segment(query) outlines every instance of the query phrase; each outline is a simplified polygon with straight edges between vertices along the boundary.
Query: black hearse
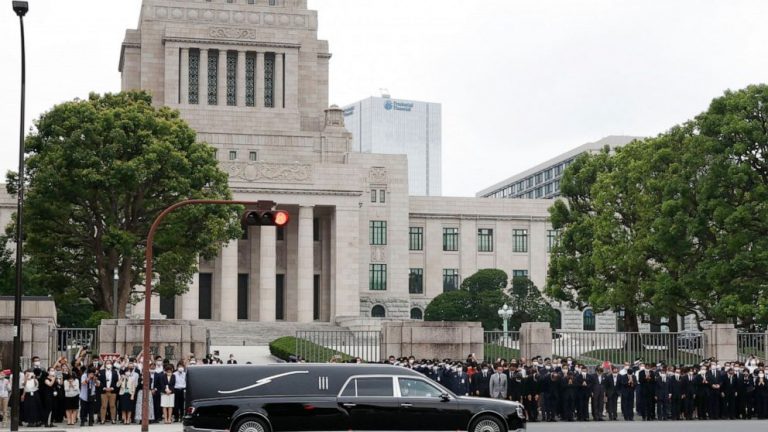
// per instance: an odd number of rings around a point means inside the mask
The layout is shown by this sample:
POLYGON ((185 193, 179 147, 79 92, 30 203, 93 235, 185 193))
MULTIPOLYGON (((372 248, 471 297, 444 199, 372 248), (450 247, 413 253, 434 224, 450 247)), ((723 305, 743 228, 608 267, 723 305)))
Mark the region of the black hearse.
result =
POLYGON ((525 429, 525 414, 521 404, 500 400, 458 396, 419 373, 405 368, 387 365, 333 364, 292 364, 266 365, 210 365, 190 367, 187 375, 186 410, 183 422, 185 432, 221 431, 246 432, 385 430, 395 431, 406 430, 493 432, 511 432, 525 429))

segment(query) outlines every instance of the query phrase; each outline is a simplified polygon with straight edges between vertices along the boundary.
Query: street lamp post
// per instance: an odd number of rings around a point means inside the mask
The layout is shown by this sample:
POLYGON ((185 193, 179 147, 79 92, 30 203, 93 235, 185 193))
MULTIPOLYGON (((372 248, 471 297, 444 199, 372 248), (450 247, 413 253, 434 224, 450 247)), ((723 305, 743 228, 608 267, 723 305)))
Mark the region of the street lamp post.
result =
POLYGON ((117 267, 115 267, 113 277, 113 316, 115 319, 119 319, 118 308, 118 290, 119 276, 117 267))
POLYGON ((23 18, 29 10, 27 1, 13 1, 12 6, 20 21, 21 43, 21 88, 19 148, 17 204, 16 237, 16 279, 14 313, 14 329, 12 371, 12 399, 11 431, 18 431, 20 416, 20 394, 19 383, 20 379, 21 331, 22 296, 23 232, 23 210, 24 188, 24 132, 25 110, 25 85, 26 77, 25 54, 25 44, 23 18))
POLYGON ((511 318, 513 314, 513 310, 505 303, 502 308, 498 309, 498 315, 503 321, 503 337, 505 344, 508 339, 508 323, 511 318))

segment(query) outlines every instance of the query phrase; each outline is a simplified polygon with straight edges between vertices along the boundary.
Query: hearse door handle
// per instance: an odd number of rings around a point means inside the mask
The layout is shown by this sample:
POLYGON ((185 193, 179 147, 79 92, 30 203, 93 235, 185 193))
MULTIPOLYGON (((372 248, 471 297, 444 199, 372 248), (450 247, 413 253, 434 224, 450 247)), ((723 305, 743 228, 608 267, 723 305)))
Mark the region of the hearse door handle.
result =
POLYGON ((349 408, 354 407, 357 405, 354 403, 343 403, 342 405, 345 407, 349 408))
POLYGON ((400 406, 405 408, 409 408, 413 406, 411 403, 401 403, 400 406))

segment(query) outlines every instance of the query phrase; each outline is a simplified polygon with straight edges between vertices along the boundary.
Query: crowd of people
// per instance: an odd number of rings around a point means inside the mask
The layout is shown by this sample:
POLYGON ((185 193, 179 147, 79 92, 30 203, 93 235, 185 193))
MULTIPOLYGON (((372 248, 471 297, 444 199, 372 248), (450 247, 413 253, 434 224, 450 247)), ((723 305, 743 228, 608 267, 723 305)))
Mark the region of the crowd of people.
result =
MULTIPOLYGON (((84 348, 72 360, 62 357, 48 367, 41 364, 39 357, 32 357, 30 367, 24 371, 20 377, 21 404, 20 419, 23 425, 52 427, 56 424, 65 422, 69 425, 92 426, 96 423, 129 424, 142 421, 143 378, 141 372, 142 356, 91 357, 84 348)), ((152 396, 149 400, 148 420, 153 423, 159 422, 170 423, 180 421, 183 415, 186 383, 186 366, 196 364, 197 360, 191 355, 184 360, 173 362, 160 356, 155 356, 150 373, 150 386, 152 396)), ((9 421, 8 402, 11 391, 10 370, 5 370, 0 373, 0 406, 3 425, 9 421)), ((218 357, 208 356, 200 363, 224 363, 218 357)), ((226 363, 235 362, 232 358, 226 363)))
POLYGON ((768 380, 765 376, 765 364, 752 356, 745 362, 720 362, 710 358, 697 365, 675 366, 658 363, 646 363, 641 360, 612 365, 607 362, 593 369, 567 358, 498 359, 493 363, 478 361, 472 354, 464 362, 434 359, 417 361, 414 357, 396 359, 390 355, 388 363, 417 370, 458 395, 506 399, 519 402, 524 405, 529 421, 589 421, 617 420, 620 413, 624 420, 633 421, 636 415, 644 420, 667 420, 768 419, 768 380))

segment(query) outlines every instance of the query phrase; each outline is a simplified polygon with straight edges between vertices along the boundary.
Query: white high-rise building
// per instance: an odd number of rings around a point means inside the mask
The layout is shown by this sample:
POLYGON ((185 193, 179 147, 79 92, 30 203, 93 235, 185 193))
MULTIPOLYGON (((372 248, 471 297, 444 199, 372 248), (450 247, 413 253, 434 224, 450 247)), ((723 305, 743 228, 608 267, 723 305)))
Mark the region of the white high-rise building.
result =
POLYGON ((345 126, 353 135, 352 150, 364 153, 385 154, 404 154, 408 158, 409 194, 419 196, 441 196, 441 104, 435 103, 395 99, 386 95, 381 97, 370 97, 344 107, 345 126))

